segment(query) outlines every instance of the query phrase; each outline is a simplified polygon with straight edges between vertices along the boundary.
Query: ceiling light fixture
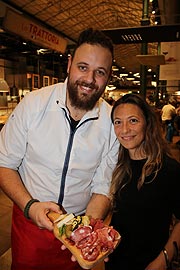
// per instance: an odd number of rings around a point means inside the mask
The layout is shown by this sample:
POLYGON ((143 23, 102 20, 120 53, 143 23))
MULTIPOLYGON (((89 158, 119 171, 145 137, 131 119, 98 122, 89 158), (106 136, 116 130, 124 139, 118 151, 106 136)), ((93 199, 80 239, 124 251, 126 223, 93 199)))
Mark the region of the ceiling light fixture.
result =
POLYGON ((0 92, 9 92, 9 87, 6 81, 2 78, 0 78, 0 92))
POLYGON ((116 66, 112 66, 112 71, 119 71, 119 68, 116 66))
POLYGON ((106 88, 106 90, 111 91, 116 89, 116 86, 112 85, 107 85, 106 88))
POLYGON ((133 77, 127 77, 125 78, 129 81, 134 81, 136 79, 133 77))
POLYGON ((128 75, 128 73, 120 73, 120 77, 127 77, 128 75))

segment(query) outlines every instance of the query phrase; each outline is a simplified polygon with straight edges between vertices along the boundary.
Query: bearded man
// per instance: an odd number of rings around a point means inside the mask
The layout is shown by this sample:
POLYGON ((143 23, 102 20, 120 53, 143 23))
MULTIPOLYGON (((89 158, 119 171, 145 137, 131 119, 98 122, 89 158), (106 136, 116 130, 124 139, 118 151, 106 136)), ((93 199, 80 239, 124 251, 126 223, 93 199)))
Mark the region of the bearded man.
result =
POLYGON ((25 96, 12 113, 0 134, 0 187, 9 197, 14 202, 12 223, 12 270, 19 270, 23 269, 32 270, 55 270, 64 269, 68 270, 81 269, 77 262, 71 261, 70 251, 61 249, 61 243, 53 235, 53 224, 47 216, 48 211, 54 211, 61 214, 63 207, 67 213, 78 215, 86 214, 96 218, 104 219, 107 214, 110 202, 108 196, 112 172, 117 161, 119 144, 116 139, 110 117, 111 106, 101 97, 110 78, 113 58, 113 48, 111 40, 98 30, 88 29, 81 33, 73 56, 69 58, 67 70, 68 76, 64 83, 59 83, 31 92, 25 96))

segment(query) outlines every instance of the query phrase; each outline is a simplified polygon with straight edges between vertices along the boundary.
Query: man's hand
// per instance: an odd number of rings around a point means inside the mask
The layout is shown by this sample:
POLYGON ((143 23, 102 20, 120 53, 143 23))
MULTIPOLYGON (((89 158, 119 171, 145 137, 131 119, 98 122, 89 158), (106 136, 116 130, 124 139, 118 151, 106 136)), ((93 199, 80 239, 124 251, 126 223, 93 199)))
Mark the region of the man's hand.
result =
POLYGON ((29 210, 29 216, 34 223, 41 229, 48 229, 49 231, 53 231, 54 226, 52 221, 48 218, 47 214, 51 211, 53 211, 57 213, 62 214, 64 213, 63 210, 64 212, 63 208, 61 211, 60 206, 53 202, 36 202, 32 204, 29 210))

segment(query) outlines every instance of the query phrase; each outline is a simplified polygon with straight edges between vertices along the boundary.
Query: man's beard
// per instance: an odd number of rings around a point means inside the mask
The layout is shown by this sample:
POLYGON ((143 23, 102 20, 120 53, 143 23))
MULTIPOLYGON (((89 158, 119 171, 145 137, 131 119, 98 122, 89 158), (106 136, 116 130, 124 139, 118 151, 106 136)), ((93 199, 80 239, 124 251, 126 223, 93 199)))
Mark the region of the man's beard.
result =
POLYGON ((99 99, 104 91, 104 88, 100 89, 98 89, 98 86, 94 83, 90 83, 90 84, 84 81, 78 80, 75 83, 71 82, 70 78, 68 78, 67 86, 67 90, 69 95, 70 102, 72 106, 77 108, 80 109, 88 111, 93 109, 96 103, 99 99), (92 94, 80 93, 80 96, 78 90, 78 86, 82 86, 87 87, 93 90, 93 92, 92 94))

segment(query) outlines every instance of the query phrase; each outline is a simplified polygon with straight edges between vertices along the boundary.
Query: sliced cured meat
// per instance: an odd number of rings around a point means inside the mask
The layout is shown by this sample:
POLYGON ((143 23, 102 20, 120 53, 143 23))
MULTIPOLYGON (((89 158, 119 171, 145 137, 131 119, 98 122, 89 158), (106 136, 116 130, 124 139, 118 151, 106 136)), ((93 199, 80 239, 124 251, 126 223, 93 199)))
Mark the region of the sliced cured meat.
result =
POLYGON ((83 257, 83 259, 90 261, 92 261, 97 260, 95 259, 99 256, 100 252, 99 248, 97 246, 93 246, 91 247, 86 247, 82 249, 81 248, 81 253, 83 257))
POLYGON ((77 247, 81 249, 85 248, 83 247, 88 247, 94 245, 96 242, 97 244, 95 245, 98 245, 98 241, 97 243, 98 238, 98 234, 95 232, 93 232, 90 234, 85 238, 84 238, 76 244, 77 247))
POLYGON ((58 225, 59 223, 59 218, 56 217, 51 220, 58 220, 54 224, 54 235, 69 249, 83 269, 91 269, 95 267, 95 265, 101 261, 113 251, 119 243, 121 238, 120 234, 111 226, 104 224, 102 220, 98 219, 94 219, 87 216, 75 216, 69 221, 65 223, 60 227, 58 225), (77 227, 73 225, 77 225, 77 227))
POLYGON ((97 231, 96 230, 104 227, 105 226, 103 222, 103 220, 99 219, 97 219, 91 218, 90 223, 91 227, 92 225, 93 231, 97 231))
POLYGON ((98 235, 99 246, 100 245, 104 249, 108 248, 106 249, 113 249, 114 247, 114 242, 113 244, 114 239, 112 238, 110 234, 110 230, 108 226, 105 226, 105 227, 101 229, 97 229, 96 231, 98 235))
POLYGON ((109 235, 110 235, 113 241, 117 240, 119 236, 119 234, 113 227, 109 227, 110 231, 109 230, 109 235))
POLYGON ((92 231, 92 227, 90 226, 79 226, 78 228, 74 230, 71 234, 70 239, 76 243, 80 242, 80 241, 88 236, 89 236, 89 233, 90 235, 92 231))

